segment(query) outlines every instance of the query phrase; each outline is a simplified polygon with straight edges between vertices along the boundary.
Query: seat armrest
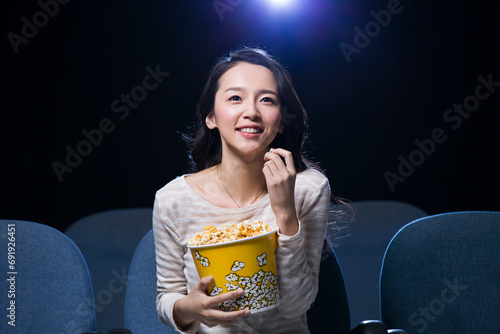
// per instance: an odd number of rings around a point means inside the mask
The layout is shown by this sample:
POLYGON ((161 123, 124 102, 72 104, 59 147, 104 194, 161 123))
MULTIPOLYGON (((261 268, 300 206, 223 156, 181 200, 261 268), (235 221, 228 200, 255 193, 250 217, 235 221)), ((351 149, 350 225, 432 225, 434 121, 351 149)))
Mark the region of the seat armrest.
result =
POLYGON ((365 320, 358 324, 355 328, 351 330, 348 334, 387 334, 387 328, 385 324, 379 320, 365 320))
POLYGON ((109 334, 132 334, 130 330, 123 328, 114 328, 116 329, 111 329, 106 333, 109 334))

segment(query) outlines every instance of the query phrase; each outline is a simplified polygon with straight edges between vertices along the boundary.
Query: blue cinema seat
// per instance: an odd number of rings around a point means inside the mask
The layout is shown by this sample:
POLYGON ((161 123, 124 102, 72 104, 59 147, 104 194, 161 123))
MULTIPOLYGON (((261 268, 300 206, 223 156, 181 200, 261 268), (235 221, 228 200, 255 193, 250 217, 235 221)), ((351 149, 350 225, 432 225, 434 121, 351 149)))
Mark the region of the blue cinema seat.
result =
POLYGON ((95 302, 95 306, 97 321, 97 327, 100 332, 105 333, 112 329, 123 328, 123 309, 130 262, 137 246, 146 233, 152 228, 152 208, 126 208, 98 212, 84 217, 74 222, 65 230, 65 234, 73 240, 81 251, 87 263, 92 280, 95 302))
MULTIPOLYGON (((143 239, 138 246, 131 263, 125 302, 125 328, 136 334, 176 333, 175 331, 160 322, 156 309, 156 266, 154 237, 152 229, 143 239)), ((313 306, 308 313, 308 320, 312 334, 320 333, 339 334, 348 333, 350 324, 348 303, 341 271, 334 253, 331 248, 324 252, 320 268, 320 283, 318 296, 313 306)))
POLYGON ((429 216, 413 221, 402 228, 394 237, 387 248, 383 262, 380 279, 381 313, 382 321, 389 326, 402 328, 411 333, 500 333, 500 212, 470 211, 448 213, 429 216))
POLYGON ((11 220, 0 220, 0 261, 2 270, 0 306, 2 313, 0 324, 0 333, 73 333, 94 332, 96 328, 96 321, 91 281, 85 260, 77 247, 66 235, 51 227, 34 222, 11 220))
POLYGON ((334 249, 343 272, 349 302, 352 327, 366 319, 380 319, 379 300, 379 277, 383 258, 387 245, 400 228, 412 221, 428 215, 425 211, 409 203, 385 200, 366 200, 351 203, 355 209, 354 220, 348 223, 346 230, 341 233, 347 237, 339 239, 334 249))
POLYGON ((129 272, 129 278, 125 296, 124 319, 124 326, 134 334, 161 334, 176 333, 176 331, 162 323, 159 319, 156 309, 157 282, 154 237, 153 230, 151 229, 140 242, 136 249, 131 262, 129 272))

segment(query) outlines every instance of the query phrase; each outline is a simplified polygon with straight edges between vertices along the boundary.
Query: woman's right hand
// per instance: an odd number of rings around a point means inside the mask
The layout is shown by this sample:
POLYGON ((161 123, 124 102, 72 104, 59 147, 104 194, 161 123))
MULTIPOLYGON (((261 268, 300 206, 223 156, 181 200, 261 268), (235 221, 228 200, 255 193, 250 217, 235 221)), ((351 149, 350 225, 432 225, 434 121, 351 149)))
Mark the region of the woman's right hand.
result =
POLYGON ((244 291, 240 289, 215 296, 208 296, 205 291, 213 280, 212 276, 207 277, 203 277, 194 287, 192 291, 186 296, 180 299, 175 302, 173 311, 174 319, 179 328, 184 328, 188 326, 194 321, 198 321, 210 327, 218 325, 230 325, 235 319, 251 314, 249 310, 232 311, 228 312, 220 310, 217 306, 224 302, 244 295, 244 291))

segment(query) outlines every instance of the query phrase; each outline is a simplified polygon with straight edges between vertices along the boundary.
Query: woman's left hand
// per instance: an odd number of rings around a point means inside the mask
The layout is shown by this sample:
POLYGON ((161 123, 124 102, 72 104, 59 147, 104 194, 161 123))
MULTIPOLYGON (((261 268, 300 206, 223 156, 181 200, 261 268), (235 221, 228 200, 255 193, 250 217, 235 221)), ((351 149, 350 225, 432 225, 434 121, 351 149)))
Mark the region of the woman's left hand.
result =
POLYGON ((294 197, 294 193, 296 174, 292 152, 279 148, 269 150, 264 156, 265 163, 263 169, 272 209, 276 217, 276 220, 280 233, 291 236, 297 233, 298 229, 298 224, 295 207, 294 197))

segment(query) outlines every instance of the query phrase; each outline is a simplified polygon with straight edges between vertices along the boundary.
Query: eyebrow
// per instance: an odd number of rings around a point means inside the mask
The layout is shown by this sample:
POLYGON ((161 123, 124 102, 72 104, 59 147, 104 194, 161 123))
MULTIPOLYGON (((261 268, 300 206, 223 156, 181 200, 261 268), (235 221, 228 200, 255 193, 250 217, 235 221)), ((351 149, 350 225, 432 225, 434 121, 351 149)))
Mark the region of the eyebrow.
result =
MULTIPOLYGON (((262 89, 258 91, 259 95, 264 94, 272 94, 276 96, 278 96, 278 95, 275 91, 267 89, 262 89)), ((242 91, 245 89, 241 87, 229 87, 229 88, 225 90, 225 92, 232 91, 242 91)))

